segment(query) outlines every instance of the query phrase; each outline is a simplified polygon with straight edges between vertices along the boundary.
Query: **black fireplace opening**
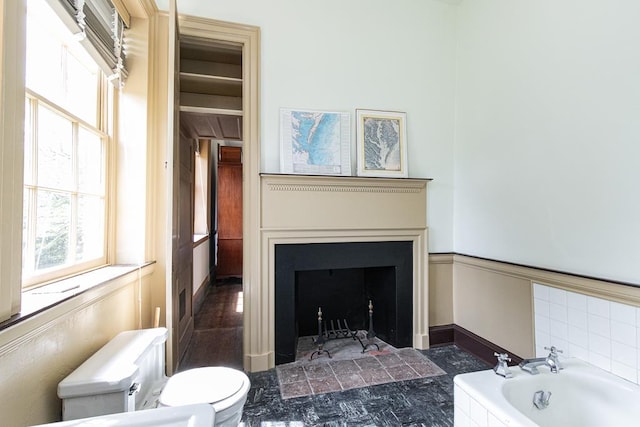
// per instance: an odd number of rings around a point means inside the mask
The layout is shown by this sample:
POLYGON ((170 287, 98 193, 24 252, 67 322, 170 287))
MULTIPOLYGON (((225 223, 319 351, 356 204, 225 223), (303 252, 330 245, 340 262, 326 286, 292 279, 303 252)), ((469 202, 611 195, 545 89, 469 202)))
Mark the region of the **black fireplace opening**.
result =
POLYGON ((377 337, 396 347, 408 347, 412 345, 413 297, 413 241, 395 242, 366 242, 291 244, 275 245, 275 364, 287 363, 295 360, 297 338, 303 336, 316 336, 318 332, 318 308, 322 308, 323 318, 327 322, 347 319, 350 330, 367 330, 369 326, 369 300, 373 305, 373 324, 377 337))

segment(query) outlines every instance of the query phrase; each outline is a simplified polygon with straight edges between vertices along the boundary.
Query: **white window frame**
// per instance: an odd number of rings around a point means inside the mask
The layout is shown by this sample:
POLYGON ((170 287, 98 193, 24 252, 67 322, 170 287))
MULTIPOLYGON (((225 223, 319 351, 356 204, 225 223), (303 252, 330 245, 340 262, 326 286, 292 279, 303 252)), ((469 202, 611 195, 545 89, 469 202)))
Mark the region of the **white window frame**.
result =
MULTIPOLYGON (((108 89, 105 76, 100 73, 98 90, 98 127, 94 126, 77 117, 55 103, 26 88, 25 95, 29 105, 31 116, 35 118, 32 123, 31 131, 25 134, 32 136, 28 142, 33 154, 31 156, 34 161, 32 167, 32 184, 23 184, 24 193, 31 192, 30 203, 35 206, 36 191, 39 187, 35 175, 37 168, 37 113, 38 105, 43 105, 71 122, 73 127, 73 150, 77 155, 78 131, 80 126, 90 129, 102 139, 102 157, 104 161, 103 169, 105 174, 104 179, 104 212, 103 249, 101 257, 78 263, 69 263, 64 266, 48 269, 26 277, 23 270, 22 286, 24 290, 44 285, 49 282, 100 267, 108 264, 108 220, 109 198, 108 189, 109 171, 108 166, 109 146, 111 138, 105 130, 113 103, 107 101, 106 93, 108 89)), ((32 208, 26 229, 28 236, 23 236, 23 241, 27 241, 26 246, 27 258, 31 258, 35 251, 35 212, 32 208)), ((80 193, 77 189, 77 182, 73 191, 63 191, 75 199, 80 193)), ((75 229, 75 221, 72 220, 72 236, 75 229)), ((77 173, 77 165, 74 160, 74 173, 77 173)), ((75 249, 75 245, 70 243, 70 248, 75 249)), ((73 219, 77 218, 74 211, 73 219)))
POLYGON ((21 279, 22 213, 24 108, 25 37, 24 0, 0 0, 0 75, 2 79, 0 87, 0 160, 0 321, 5 320, 20 311, 21 297, 21 279))

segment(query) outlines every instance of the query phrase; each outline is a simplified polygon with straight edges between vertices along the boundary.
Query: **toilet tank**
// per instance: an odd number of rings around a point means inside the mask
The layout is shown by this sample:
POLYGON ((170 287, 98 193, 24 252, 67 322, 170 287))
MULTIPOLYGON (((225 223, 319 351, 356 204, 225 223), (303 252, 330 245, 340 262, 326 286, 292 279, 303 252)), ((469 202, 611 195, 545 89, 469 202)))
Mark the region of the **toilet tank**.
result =
POLYGON ((167 337, 167 328, 149 329, 126 331, 120 333, 89 358, 58 384, 58 395, 62 400, 63 421, 156 407, 158 397, 167 379, 165 375, 165 344, 167 337))

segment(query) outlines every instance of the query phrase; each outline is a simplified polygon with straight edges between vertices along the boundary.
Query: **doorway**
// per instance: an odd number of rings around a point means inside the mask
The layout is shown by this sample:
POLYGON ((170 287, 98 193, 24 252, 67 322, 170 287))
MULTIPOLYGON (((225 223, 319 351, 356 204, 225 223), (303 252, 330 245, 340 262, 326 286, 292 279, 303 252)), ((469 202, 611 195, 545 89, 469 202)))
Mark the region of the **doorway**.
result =
MULTIPOLYGON (((201 139, 214 139, 233 140, 233 133, 238 141, 243 141, 242 195, 244 210, 242 218, 242 288, 244 293, 247 276, 257 276, 259 257, 255 252, 259 250, 255 243, 259 234, 257 224, 259 197, 259 163, 260 153, 258 137, 258 92, 259 28, 187 16, 178 16, 179 40, 176 50, 175 86, 179 88, 173 104, 179 112, 177 122, 181 134, 201 139), (221 67, 210 59, 230 52, 240 60, 240 64, 227 63, 221 67), (228 71, 234 68, 239 70, 239 75, 230 75, 228 71)), ((167 364, 170 373, 177 368, 181 356, 185 351, 185 335, 179 333, 179 327, 182 323, 182 313, 176 293, 176 282, 174 278, 168 283, 167 324, 171 331, 168 341, 167 364)), ((241 340, 234 340, 242 346, 240 360, 247 370, 247 341, 252 332, 244 330, 241 340)), ((166 272, 173 274, 177 258, 172 257, 171 268, 166 272)), ((209 263, 211 270, 209 281, 215 280, 215 268, 209 263)), ((209 245, 216 239, 212 227, 209 245)), ((171 221, 174 231, 179 226, 175 221, 171 221)), ((184 314, 193 318, 193 312, 184 314)), ((174 141, 174 153, 178 145, 174 141)), ((241 315, 246 318, 246 311, 241 315)))

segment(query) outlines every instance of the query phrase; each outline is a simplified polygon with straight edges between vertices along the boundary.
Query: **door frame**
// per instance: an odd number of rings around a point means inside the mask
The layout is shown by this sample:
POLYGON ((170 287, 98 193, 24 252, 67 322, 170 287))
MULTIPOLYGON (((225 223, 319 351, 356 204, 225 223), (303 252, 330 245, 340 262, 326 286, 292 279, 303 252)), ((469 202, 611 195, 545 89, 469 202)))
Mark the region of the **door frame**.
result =
MULTIPOLYGON (((250 318, 258 319, 259 303, 254 304, 250 301, 260 301, 262 291, 259 283, 260 273, 260 223, 259 219, 260 205, 260 157, 259 120, 259 89, 260 31, 258 27, 178 14, 178 19, 181 36, 198 37, 242 46, 243 106, 243 287, 244 297, 243 360, 244 370, 252 371, 251 354, 258 348, 263 348, 269 337, 250 327, 250 318)), ((169 337, 168 342, 167 367, 172 372, 178 364, 177 355, 177 337, 169 337)), ((166 318, 168 330, 176 321, 177 313, 167 312, 172 314, 166 318)), ((169 220, 167 235, 170 242, 172 234, 171 224, 169 220)), ((167 309, 172 305, 172 301, 166 301, 167 309)), ((168 287, 174 288, 171 282, 168 287)), ((168 292, 169 299, 172 293, 168 292)))

